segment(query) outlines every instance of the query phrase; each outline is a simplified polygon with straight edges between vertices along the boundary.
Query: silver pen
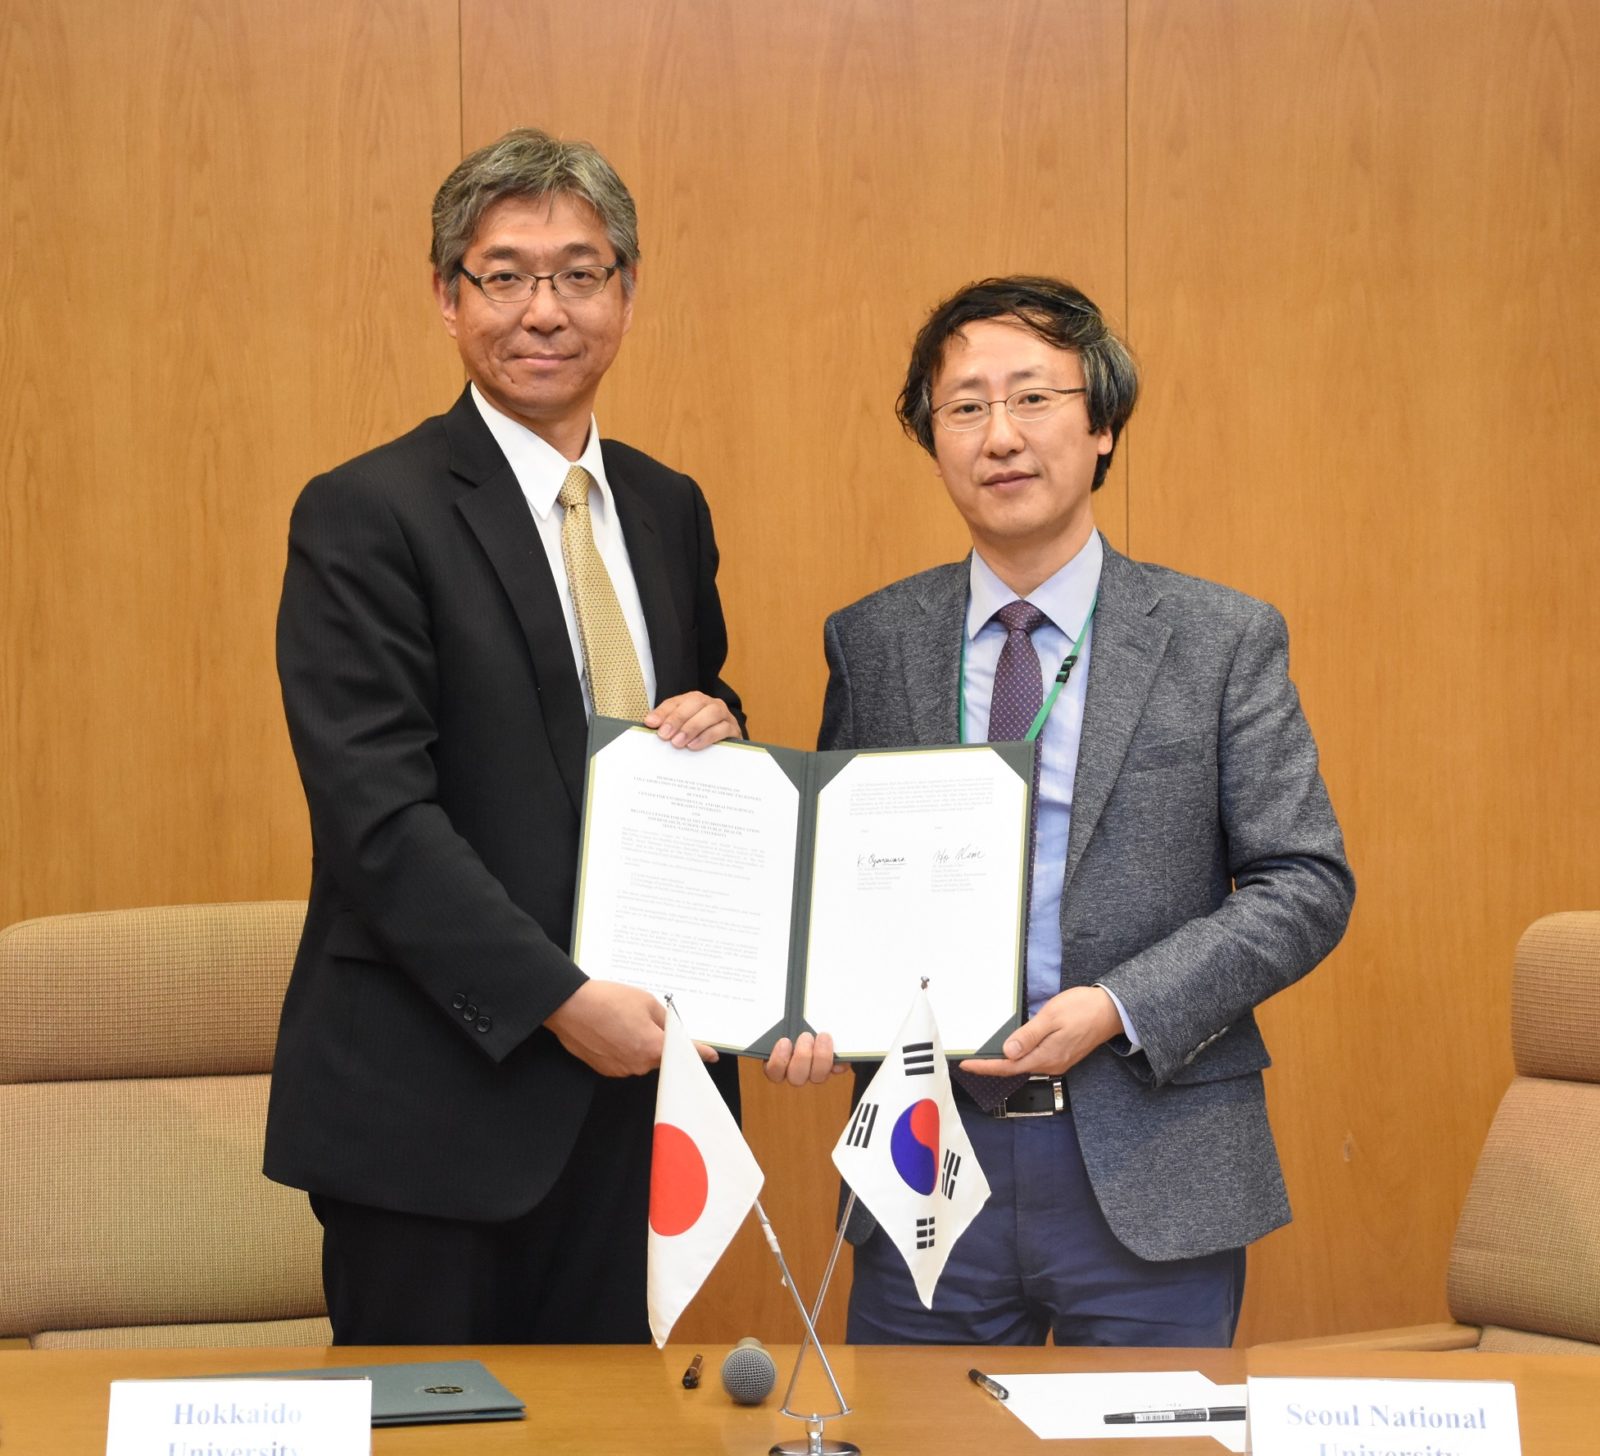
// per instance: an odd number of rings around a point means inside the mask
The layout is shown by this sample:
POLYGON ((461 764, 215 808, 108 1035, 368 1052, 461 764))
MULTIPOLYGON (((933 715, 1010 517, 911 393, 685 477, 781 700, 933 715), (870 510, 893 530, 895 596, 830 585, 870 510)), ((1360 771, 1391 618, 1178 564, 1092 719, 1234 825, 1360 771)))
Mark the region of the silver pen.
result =
POLYGON ((968 1370, 968 1378, 975 1384, 996 1400, 1004 1402, 1008 1399, 1009 1393, 1001 1384, 974 1368, 968 1370))

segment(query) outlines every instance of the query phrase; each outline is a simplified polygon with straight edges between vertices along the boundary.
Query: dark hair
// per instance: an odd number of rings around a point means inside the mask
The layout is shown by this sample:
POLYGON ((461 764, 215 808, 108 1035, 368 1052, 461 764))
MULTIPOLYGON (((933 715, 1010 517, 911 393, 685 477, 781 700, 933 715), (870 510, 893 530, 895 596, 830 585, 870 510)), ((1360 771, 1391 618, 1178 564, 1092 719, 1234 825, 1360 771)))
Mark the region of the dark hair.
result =
POLYGON ((935 447, 931 390, 950 339, 974 321, 997 318, 1018 324, 1051 345, 1077 354, 1083 367, 1090 429, 1096 433, 1110 427, 1113 449, 1099 459, 1092 488, 1098 489, 1107 474, 1118 438, 1135 405, 1138 391, 1137 367, 1125 343, 1109 327, 1097 306, 1084 293, 1063 281, 1036 275, 986 279, 964 287, 934 309, 915 338, 905 382, 895 408, 905 431, 932 455, 935 447))
POLYGON ((623 288, 630 291, 640 254, 635 207, 628 190, 600 152, 587 142, 560 140, 536 129, 521 127, 468 155, 441 185, 434 200, 431 262, 453 300, 459 287, 458 268, 487 209, 504 198, 572 196, 588 204, 597 215, 617 255, 623 288))

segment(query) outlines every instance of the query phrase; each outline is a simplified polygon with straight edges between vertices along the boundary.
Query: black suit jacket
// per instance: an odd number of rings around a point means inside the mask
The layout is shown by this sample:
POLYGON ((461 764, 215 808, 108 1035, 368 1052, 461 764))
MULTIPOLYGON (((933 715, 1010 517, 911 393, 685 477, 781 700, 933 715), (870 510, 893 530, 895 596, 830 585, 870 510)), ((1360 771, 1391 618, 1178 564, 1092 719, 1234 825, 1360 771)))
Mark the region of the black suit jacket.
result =
MULTIPOLYGON (((312 821, 313 867, 307 923, 282 1012, 267 1127, 265 1173, 278 1181, 353 1202, 450 1218, 506 1220, 535 1206, 560 1172, 587 1109, 596 1074, 562 1049, 543 1021, 584 979, 568 955, 585 762, 586 714, 561 607, 536 526, 509 464, 465 392, 449 412, 309 483, 294 508, 276 642, 284 704, 312 821)), ((697 688, 740 707, 720 675, 728 643, 715 580, 718 558, 707 505, 696 483, 622 444, 601 445, 649 631, 659 699, 697 688)))

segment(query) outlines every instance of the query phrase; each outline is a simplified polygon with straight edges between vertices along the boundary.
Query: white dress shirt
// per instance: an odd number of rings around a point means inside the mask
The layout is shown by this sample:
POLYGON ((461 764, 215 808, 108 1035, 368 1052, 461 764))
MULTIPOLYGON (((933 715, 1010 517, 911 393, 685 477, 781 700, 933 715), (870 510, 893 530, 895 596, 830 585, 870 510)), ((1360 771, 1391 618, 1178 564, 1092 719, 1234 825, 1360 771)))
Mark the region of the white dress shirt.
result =
POLYGON ((656 704, 656 684, 647 628, 621 525, 605 471, 597 425, 592 416, 585 448, 577 461, 569 461, 543 439, 487 402, 473 383, 470 392, 483 420, 508 460, 534 517, 559 597, 588 715, 593 716, 592 692, 584 668, 581 640, 561 548, 561 527, 564 511, 556 499, 571 465, 581 465, 595 482, 588 495, 594 541, 610 577, 638 657, 648 703, 656 704))

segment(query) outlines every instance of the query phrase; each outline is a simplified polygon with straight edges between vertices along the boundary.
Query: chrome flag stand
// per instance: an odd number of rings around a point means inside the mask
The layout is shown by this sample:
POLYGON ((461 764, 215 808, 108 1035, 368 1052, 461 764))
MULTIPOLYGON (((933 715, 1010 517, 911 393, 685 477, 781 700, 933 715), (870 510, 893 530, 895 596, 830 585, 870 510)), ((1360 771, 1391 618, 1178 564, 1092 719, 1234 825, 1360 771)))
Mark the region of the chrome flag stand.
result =
POLYGON ((784 1285, 790 1290, 807 1335, 801 1345, 782 1406, 782 1414, 806 1422, 805 1443, 779 1442, 770 1447, 769 1456, 861 1456, 861 1448, 852 1442, 824 1439, 825 1422, 851 1414, 815 1329, 815 1321, 820 1313, 842 1246, 847 1221, 856 1201, 852 1190, 846 1205, 814 1305, 808 1312, 794 1283, 779 1243, 759 1199, 755 1202, 755 1209, 769 1247, 779 1264, 784 1285), (791 1406, 807 1348, 815 1347, 838 1409, 828 1413, 796 1411, 791 1406))

